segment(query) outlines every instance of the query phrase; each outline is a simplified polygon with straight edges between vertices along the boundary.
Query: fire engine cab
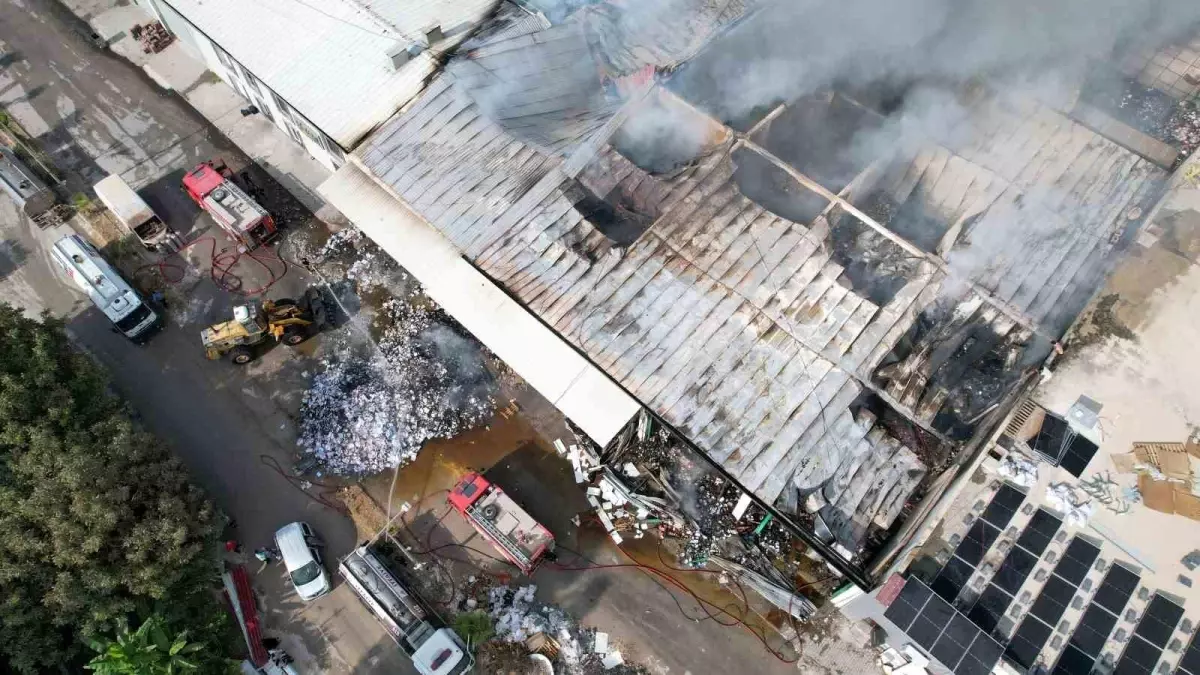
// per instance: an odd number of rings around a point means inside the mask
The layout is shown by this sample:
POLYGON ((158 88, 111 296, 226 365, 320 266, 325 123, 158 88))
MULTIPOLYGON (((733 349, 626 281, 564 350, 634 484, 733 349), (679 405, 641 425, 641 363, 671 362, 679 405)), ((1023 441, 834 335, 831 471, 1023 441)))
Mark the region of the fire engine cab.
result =
POLYGON ((233 172, 221 160, 205 161, 185 175, 182 181, 183 187, 190 197, 204 210, 209 213, 230 238, 247 250, 252 250, 267 243, 279 232, 271 215, 236 183, 233 172))

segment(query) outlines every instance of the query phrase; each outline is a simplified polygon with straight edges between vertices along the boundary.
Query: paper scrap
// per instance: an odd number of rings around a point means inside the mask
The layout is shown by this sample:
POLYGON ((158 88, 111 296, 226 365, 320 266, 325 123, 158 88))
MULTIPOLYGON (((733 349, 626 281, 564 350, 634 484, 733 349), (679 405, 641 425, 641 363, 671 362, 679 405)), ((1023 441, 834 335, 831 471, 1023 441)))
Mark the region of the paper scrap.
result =
POLYGON ((752 500, 750 495, 746 493, 742 493, 732 512, 732 516, 735 521, 740 520, 747 510, 752 500))
POLYGON ((624 663, 623 659, 619 651, 611 652, 603 658, 601 663, 606 670, 611 669, 624 663))

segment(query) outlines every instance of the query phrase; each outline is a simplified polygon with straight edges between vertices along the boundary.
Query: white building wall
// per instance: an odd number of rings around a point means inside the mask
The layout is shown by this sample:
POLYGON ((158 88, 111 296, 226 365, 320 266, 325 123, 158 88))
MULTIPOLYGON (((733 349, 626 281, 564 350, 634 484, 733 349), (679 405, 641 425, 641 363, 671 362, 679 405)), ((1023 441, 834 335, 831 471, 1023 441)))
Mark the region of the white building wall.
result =
POLYGON ((230 86, 300 145, 314 158, 331 171, 335 171, 344 163, 344 155, 339 147, 322 132, 306 120, 285 101, 177 12, 169 6, 156 0, 142 0, 147 6, 195 57, 199 58, 208 68, 230 86))

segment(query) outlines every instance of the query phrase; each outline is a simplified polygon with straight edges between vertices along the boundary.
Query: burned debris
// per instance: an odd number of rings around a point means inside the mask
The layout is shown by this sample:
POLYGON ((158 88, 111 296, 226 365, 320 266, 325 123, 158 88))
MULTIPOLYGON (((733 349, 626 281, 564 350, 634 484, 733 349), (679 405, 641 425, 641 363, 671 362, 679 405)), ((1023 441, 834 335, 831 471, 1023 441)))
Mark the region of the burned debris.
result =
POLYGON ((378 317, 379 342, 325 358, 305 394, 300 412, 300 448, 314 460, 320 472, 355 477, 375 473, 408 463, 428 440, 451 437, 488 421, 493 413, 495 385, 480 347, 437 310, 407 299, 386 301, 378 317))

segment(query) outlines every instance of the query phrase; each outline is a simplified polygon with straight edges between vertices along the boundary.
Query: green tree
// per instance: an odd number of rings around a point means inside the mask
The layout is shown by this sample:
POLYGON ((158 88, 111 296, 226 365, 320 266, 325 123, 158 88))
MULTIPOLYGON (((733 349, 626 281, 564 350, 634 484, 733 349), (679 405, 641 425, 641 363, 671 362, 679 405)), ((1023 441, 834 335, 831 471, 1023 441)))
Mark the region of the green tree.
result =
POLYGON ((168 631, 188 630, 218 662, 235 644, 232 625, 217 599, 215 554, 221 519, 211 502, 188 479, 183 468, 162 443, 135 425, 125 404, 112 393, 102 370, 70 345, 60 321, 50 318, 34 321, 7 304, 0 304, 0 660, 16 671, 29 673, 64 669, 77 672, 88 656, 84 641, 109 634, 118 623, 160 613, 168 631))
POLYGON ((125 622, 120 622, 114 640, 92 640, 88 643, 98 654, 85 666, 99 675, 180 675, 198 671, 199 667, 194 655, 204 649, 202 644, 188 642, 186 630, 173 639, 169 638, 164 619, 156 614, 148 619, 135 631, 131 632, 125 622))
POLYGON ((453 625, 454 630, 465 640, 468 646, 473 649, 478 645, 491 639, 495 634, 493 623, 487 613, 481 610, 459 614, 454 620, 453 625))

